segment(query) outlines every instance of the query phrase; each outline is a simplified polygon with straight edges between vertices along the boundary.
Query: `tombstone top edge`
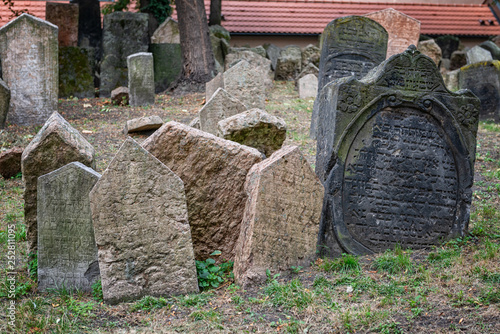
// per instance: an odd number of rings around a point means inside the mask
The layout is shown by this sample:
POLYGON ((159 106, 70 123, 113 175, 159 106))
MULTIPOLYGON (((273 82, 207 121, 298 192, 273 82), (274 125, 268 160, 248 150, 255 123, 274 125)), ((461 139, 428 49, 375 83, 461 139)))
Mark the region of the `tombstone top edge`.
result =
POLYGON ((23 14, 16 18, 8 22, 7 24, 0 28, 0 33, 7 31, 15 25, 15 23, 25 20, 28 20, 32 22, 41 27, 51 29, 57 32, 59 28, 55 25, 47 21, 43 20, 39 18, 26 13, 23 13, 23 14))

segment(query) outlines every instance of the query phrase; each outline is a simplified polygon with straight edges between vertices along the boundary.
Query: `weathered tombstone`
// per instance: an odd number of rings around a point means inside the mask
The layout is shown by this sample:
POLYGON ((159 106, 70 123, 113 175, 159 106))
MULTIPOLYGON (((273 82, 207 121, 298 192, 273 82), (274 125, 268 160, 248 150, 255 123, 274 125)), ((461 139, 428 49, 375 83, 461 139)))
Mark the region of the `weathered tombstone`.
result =
POLYGON ((250 51, 255 53, 259 55, 259 56, 266 57, 266 50, 265 48, 261 46, 256 46, 258 47, 230 47, 228 51, 228 54, 232 53, 236 53, 244 51, 250 51))
POLYGON ((58 27, 58 39, 60 48, 70 46, 74 47, 78 46, 78 36, 79 14, 79 8, 77 3, 66 3, 46 2, 46 21, 50 22, 58 27))
POLYGON ((247 146, 256 148, 266 156, 270 156, 275 151, 281 148, 286 138, 286 124, 283 119, 271 115, 259 109, 254 108, 219 121, 217 125, 217 135, 222 138, 236 142, 247 146))
POLYGON ((78 47, 69 46, 67 47, 59 47, 59 98, 66 98, 71 96, 81 98, 87 98, 94 97, 95 95, 94 79, 92 69, 92 56, 87 49, 78 47))
POLYGON ((266 53, 266 57, 271 60, 271 67, 273 71, 276 69, 277 61, 281 51, 281 49, 277 46, 273 44, 270 44, 265 47, 266 53))
MULTIPOLYGON (((367 74, 370 70, 382 62, 386 57, 388 35, 386 30, 378 23, 368 18, 359 16, 348 16, 333 20, 326 27, 322 35, 322 45, 318 81, 318 95, 323 87, 332 80, 353 75, 357 78, 361 78, 367 74)), ((319 114, 318 103, 318 99, 316 99, 313 108, 313 112, 311 120, 310 135, 312 138, 316 138, 319 114)))
POLYGON ((141 106, 154 104, 155 100, 154 70, 153 57, 152 53, 141 52, 131 55, 127 57, 128 76, 129 98, 130 98, 129 102, 131 106, 141 106))
POLYGON ((310 44, 301 49, 301 59, 302 57, 301 70, 302 70, 307 66, 310 64, 315 65, 313 66, 317 67, 319 66, 320 58, 320 50, 317 46, 310 44))
POLYGON ((469 91, 449 92, 444 85, 441 75, 432 60, 411 47, 406 52, 389 58, 362 80, 347 78, 331 83, 324 87, 319 98, 323 111, 318 136, 316 172, 325 187, 325 196, 320 227, 319 241, 323 255, 328 255, 339 242, 344 251, 355 254, 378 252, 400 245, 404 248, 419 248, 431 246, 464 233, 468 225, 472 191, 477 128, 478 124, 479 100, 469 91))
POLYGON ((101 15, 100 2, 93 0, 78 0, 79 13, 78 38, 78 45, 87 48, 92 48, 96 51, 95 55, 99 58, 101 47, 102 38, 101 19, 101 15))
POLYGON ((299 96, 302 100, 303 99, 310 97, 316 97, 317 92, 318 88, 318 80, 316 75, 312 74, 308 74, 298 80, 298 88, 299 96))
POLYGON ((254 108, 265 109, 266 88, 267 74, 260 66, 255 67, 245 60, 242 60, 229 69, 223 74, 224 84, 224 89, 233 96, 243 103, 246 107, 248 109, 254 108))
POLYGON ((455 92, 459 90, 459 81, 460 69, 458 69, 451 71, 447 72, 443 78, 446 86, 449 91, 455 92))
POLYGON ((7 119, 8 111, 9 111, 11 94, 10 90, 5 82, 0 78, 0 129, 4 127, 7 119))
POLYGON ((225 61, 224 60, 224 55, 222 43, 221 41, 222 39, 216 36, 210 32, 210 39, 212 50, 214 57, 216 65, 216 69, 218 73, 220 73, 224 71, 224 65, 225 61))
POLYGON ((460 45, 460 40, 457 36, 449 35, 445 35, 436 38, 435 41, 440 48, 442 53, 442 58, 450 59, 451 55, 454 51, 458 50, 460 45))
POLYGON ((24 215, 27 232, 28 250, 29 253, 35 253, 37 249, 37 181, 39 176, 49 173, 73 161, 80 162, 95 169, 94 149, 87 141, 84 137, 56 112, 54 112, 23 152, 21 161, 22 167, 23 181, 25 185, 24 194, 24 215))
POLYGON ((261 161, 261 154, 255 149, 230 141, 222 139, 200 130, 175 122, 168 122, 148 138, 142 145, 181 178, 185 185, 189 220, 196 259, 201 260, 207 259, 213 251, 218 250, 222 251, 221 258, 231 260, 234 255, 234 246, 239 235, 244 206, 247 197, 243 188, 246 175, 254 164, 261 161))
POLYGON ((275 80, 294 80, 297 75, 301 72, 302 56, 302 52, 300 47, 293 45, 289 45, 282 49, 278 58, 275 71, 275 80))
POLYGON ((153 53, 154 67, 154 72, 155 92, 158 93, 165 91, 179 76, 182 70, 182 57, 180 44, 149 44, 149 52, 153 53))
POLYGON ((267 278, 266 270, 277 271, 287 271, 293 266, 307 266, 315 259, 320 216, 324 189, 305 158, 297 146, 287 146, 275 152, 269 159, 253 166, 246 179, 245 188, 249 195, 245 208, 240 235, 237 243, 234 266, 234 272, 236 283, 244 288, 254 285, 264 283, 267 278))
POLYGON ((57 36, 58 30, 55 25, 27 14, 23 14, 0 28, 0 58, 2 62, 2 72, 3 78, 11 92, 10 108, 8 115, 8 121, 13 124, 28 125, 43 124, 57 108, 58 96, 58 43, 57 36))
POLYGON ((379 23, 387 30, 388 34, 387 58, 393 55, 403 52, 411 45, 417 45, 419 40, 420 32, 420 21, 417 20, 407 15, 392 8, 389 8, 363 15, 379 23))
POLYGON ((480 114, 479 115, 481 119, 489 119, 500 120, 500 61, 493 60, 495 61, 482 62, 469 65, 462 67, 458 76, 459 86, 460 89, 468 89, 478 97, 481 102, 480 114))
POLYGON ((92 169, 78 162, 73 162, 38 178, 38 202, 37 207, 38 215, 38 289, 41 291, 64 288, 72 290, 92 291, 92 286, 99 277, 99 268, 97 260, 97 249, 95 241, 90 206, 89 193, 101 176, 92 169))
POLYGON ((148 30, 148 14, 143 13, 121 12, 115 12, 104 16, 103 33, 103 57, 101 65, 100 97, 109 97, 112 90, 121 86, 128 86, 127 56, 142 52, 147 52, 149 43, 148 30))
POLYGON ((491 53, 487 50, 479 46, 474 46, 474 47, 467 51, 466 54, 467 63, 468 65, 480 62, 485 62, 493 60, 491 53))
POLYGON ((151 43, 156 44, 161 44, 165 43, 174 44, 180 44, 180 37, 178 25, 177 21, 169 17, 156 29, 151 38, 151 43))
POLYGON ((459 51, 457 50, 452 53, 450 60, 450 69, 451 71, 459 69, 463 66, 467 65, 466 52, 467 51, 459 51))
POLYGON ((188 126, 198 129, 200 129, 200 121, 199 117, 195 117, 189 124, 188 126))
POLYGON ((104 300, 108 303, 113 304, 123 301, 138 299, 146 295, 161 296, 195 293, 199 291, 189 222, 188 218, 184 185, 180 178, 132 139, 128 137, 90 193, 90 199, 101 277, 104 300))
POLYGON ((205 101, 209 101, 215 92, 220 88, 224 88, 224 80, 223 75, 222 73, 218 73, 213 79, 206 83, 205 88, 205 101))
POLYGON ((229 31, 223 27, 219 25, 210 25, 209 28, 210 34, 212 34, 216 37, 222 39, 223 39, 229 42, 231 38, 229 31))
POLYGON ((216 135, 217 133, 217 123, 223 119, 240 113, 248 109, 239 100, 232 96, 223 89, 219 88, 206 103, 199 112, 200 125, 200 129, 211 134, 216 135))
POLYGON ((256 67, 260 67, 271 76, 272 75, 271 62, 269 59, 265 58, 254 52, 247 50, 243 50, 245 51, 240 51, 231 53, 226 56, 225 63, 225 69, 226 71, 230 68, 235 65, 241 60, 243 59, 249 62, 252 66, 256 67))
POLYGON ((125 135, 126 134, 136 132, 155 130, 161 127, 163 123, 162 119, 158 116, 154 115, 155 116, 146 116, 132 119, 127 121, 123 131, 125 135))
POLYGON ((298 81, 305 76, 309 74, 314 74, 317 78, 319 74, 319 70, 314 64, 310 63, 305 67, 303 68, 301 72, 295 79, 296 83, 296 87, 298 87, 298 81))
POLYGON ((442 52, 438 44, 432 39, 429 40, 427 40, 419 42, 417 47, 418 51, 427 56, 431 58, 438 67, 442 57, 442 52))
POLYGON ((13 147, 13 148, 0 152, 0 174, 4 179, 10 178, 15 176, 21 172, 21 159, 23 151, 23 148, 19 147, 13 147))

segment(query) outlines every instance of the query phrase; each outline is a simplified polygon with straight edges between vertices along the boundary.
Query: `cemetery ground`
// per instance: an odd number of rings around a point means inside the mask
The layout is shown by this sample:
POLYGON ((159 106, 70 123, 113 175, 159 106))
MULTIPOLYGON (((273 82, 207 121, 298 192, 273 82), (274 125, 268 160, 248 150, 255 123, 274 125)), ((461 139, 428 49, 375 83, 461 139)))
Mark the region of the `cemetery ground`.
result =
MULTIPOLYGON (((227 265, 216 267, 209 260, 198 264, 212 267, 215 275, 199 281, 217 286, 197 294, 163 298, 145 297, 139 301, 110 306, 103 303, 99 285, 95 285, 93 294, 61 289, 43 293, 37 291, 36 276, 30 277, 28 268, 36 272, 36 261, 28 261, 23 212, 23 184, 20 176, 0 181, 0 254, 8 254, 8 226, 15 226, 16 266, 9 269, 6 256, 1 256, 0 309, 0 329, 7 322, 10 288, 7 272, 15 271, 15 327, 8 327, 14 333, 164 333, 176 332, 207 333, 277 332, 286 333, 446 333, 455 332, 478 333, 499 333, 500 324, 500 125, 482 121, 479 126, 476 157, 474 189, 469 230, 465 236, 428 250, 395 250, 371 256, 357 257, 346 255, 339 259, 318 259, 307 268, 298 267, 280 275, 270 274, 265 285, 245 291, 234 284, 227 265)), ((204 94, 192 94, 187 96, 157 95, 155 106, 134 108, 110 105, 109 99, 68 99, 59 101, 59 113, 96 148, 97 172, 102 173, 126 137, 122 132, 126 120, 145 115, 158 115, 165 121, 175 120, 186 124, 194 118, 204 102, 204 94)), ((288 128, 286 144, 298 145, 310 163, 314 164, 315 142, 308 137, 313 100, 300 100, 292 82, 275 82, 275 86, 266 103, 266 111, 285 120, 288 128)), ((26 146, 41 127, 10 127, 0 131, 1 147, 26 146)), ((132 135, 141 143, 148 135, 132 135)))

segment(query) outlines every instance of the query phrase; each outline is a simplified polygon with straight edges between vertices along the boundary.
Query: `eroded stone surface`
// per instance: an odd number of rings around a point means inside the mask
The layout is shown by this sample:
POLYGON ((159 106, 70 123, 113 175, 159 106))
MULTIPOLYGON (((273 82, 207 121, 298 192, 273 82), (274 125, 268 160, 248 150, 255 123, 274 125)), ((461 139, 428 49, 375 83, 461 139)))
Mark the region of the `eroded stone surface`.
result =
POLYGON ((281 51, 281 49, 277 46, 273 44, 269 44, 266 48, 266 57, 271 60, 271 67, 273 71, 276 69, 277 61, 281 51))
POLYGON ((78 162, 95 169, 94 149, 83 136, 56 112, 54 112, 23 152, 21 161, 22 167, 23 181, 25 185, 24 194, 24 214, 27 233, 28 249, 28 253, 34 253, 37 249, 37 183, 38 177, 49 173, 71 162, 78 162))
POLYGON ((266 273, 268 269, 272 272, 289 270, 291 266, 308 266, 315 258, 324 189, 305 158, 297 146, 287 146, 274 153, 271 157, 252 167, 246 179, 245 188, 248 196, 237 246, 234 265, 234 272, 236 283, 244 288, 265 282, 267 278, 266 273))
POLYGON ((202 108, 199 112, 200 125, 200 129, 209 133, 216 135, 217 133, 217 125, 219 121, 231 116, 241 113, 247 109, 244 104, 221 88, 219 88, 202 108))
POLYGON ((224 80, 223 75, 222 73, 218 73, 213 79, 206 83, 205 88, 205 100, 208 101, 212 98, 213 94, 220 88, 224 88, 224 80))
POLYGON ((302 72, 304 68, 310 64, 315 65, 313 66, 317 67, 319 66, 320 58, 320 50, 317 46, 310 44, 301 49, 301 55, 302 61, 301 68, 302 72))
POLYGON ((154 104, 155 100, 154 68, 152 53, 141 52, 131 55, 127 57, 128 76, 129 98, 129 102, 131 106, 141 106, 154 104))
POLYGON ((382 10, 363 15, 381 24, 386 29, 388 33, 387 58, 393 55, 403 52, 411 45, 417 45, 420 37, 420 21, 417 20, 407 15, 392 8, 382 10))
POLYGON ((104 299, 108 303, 113 304, 123 301, 140 299, 144 295, 163 296, 193 293, 199 292, 186 204, 186 198, 183 183, 179 177, 132 139, 128 137, 90 194, 90 198, 104 299))
POLYGON ((64 47, 70 46, 74 47, 78 46, 78 37, 79 15, 79 6, 75 3, 66 3, 46 2, 46 21, 50 22, 58 27, 58 36, 59 46, 64 47))
POLYGON ((57 26, 28 14, 23 14, 0 28, 0 58, 2 62, 2 78, 11 91, 10 108, 8 115, 8 121, 13 124, 26 125, 43 124, 57 108, 58 96, 58 30, 57 26))
POLYGON ((437 43, 432 39, 430 40, 422 41, 418 43, 418 45, 417 49, 423 54, 429 57, 433 60, 436 65, 439 65, 440 62, 442 57, 442 53, 441 49, 437 43))
POLYGON ((21 157, 23 152, 23 148, 19 147, 16 147, 0 152, 0 175, 6 179, 14 176, 21 172, 21 157))
POLYGON ((242 60, 229 69, 223 74, 224 86, 225 90, 244 104, 247 109, 254 108, 265 109, 266 87, 266 83, 269 79, 266 72, 259 66, 255 67, 245 60, 242 60))
POLYGON ((175 44, 150 44, 149 49, 153 55, 154 63, 154 72, 155 92, 158 93, 165 91, 179 76, 182 70, 182 58, 180 44, 175 44))
POLYGON ((293 45, 289 45, 281 50, 277 62, 275 72, 275 80, 294 80, 297 75, 301 72, 302 58, 302 53, 300 47, 293 45))
POLYGON ((111 101, 116 105, 129 105, 129 88, 127 87, 118 87, 111 92, 111 101))
POLYGON ((316 97, 317 92, 318 88, 318 80, 315 74, 309 74, 305 76, 298 80, 298 85, 299 97, 303 99, 306 98, 312 97, 316 97))
POLYGON ((151 38, 151 43, 158 44, 164 43, 168 43, 179 44, 180 40, 179 30, 177 21, 169 17, 159 26, 153 34, 151 38))
POLYGON ((267 72, 270 76, 272 73, 271 64, 271 60, 268 59, 252 51, 246 50, 231 53, 226 56, 225 63, 225 69, 226 71, 233 66, 237 64, 238 61, 243 59, 249 62, 251 66, 257 67, 261 67, 263 71, 267 72))
POLYGON ((247 146, 254 147, 268 157, 275 151, 280 149, 286 138, 286 124, 282 119, 271 115, 259 109, 255 108, 224 119, 218 122, 218 136, 247 146))
POLYGON ((0 128, 3 128, 5 125, 10 105, 11 92, 6 83, 0 78, 0 128))
POLYGON ((261 154, 255 149, 226 140, 177 122, 167 122, 143 143, 143 147, 150 152, 166 165, 181 178, 185 185, 189 218, 196 260, 205 260, 214 250, 220 250, 222 259, 232 259, 234 255, 234 247, 239 234, 246 196, 243 187, 247 173, 254 164, 261 161, 261 154))
POLYGON ((63 287, 72 290, 76 289, 88 292, 92 291, 92 286, 99 277, 99 268, 97 260, 97 249, 95 241, 90 206, 89 193, 101 175, 90 168, 78 162, 73 162, 38 178, 38 201, 37 205, 38 217, 38 290, 43 291, 50 289, 59 289, 63 287))
POLYGON ((466 54, 467 64, 472 64, 480 62, 490 61, 493 60, 491 52, 479 46, 474 46, 474 47, 467 51, 466 54))
POLYGON ((155 115, 153 116, 146 116, 129 120, 127 121, 124 132, 125 134, 127 133, 144 131, 153 130, 160 128, 163 124, 161 117, 155 115))
POLYGON ((72 97, 85 98, 90 98, 95 97, 94 77, 93 76, 92 67, 93 55, 89 53, 89 49, 71 46, 67 47, 59 47, 59 97, 64 98, 72 97))

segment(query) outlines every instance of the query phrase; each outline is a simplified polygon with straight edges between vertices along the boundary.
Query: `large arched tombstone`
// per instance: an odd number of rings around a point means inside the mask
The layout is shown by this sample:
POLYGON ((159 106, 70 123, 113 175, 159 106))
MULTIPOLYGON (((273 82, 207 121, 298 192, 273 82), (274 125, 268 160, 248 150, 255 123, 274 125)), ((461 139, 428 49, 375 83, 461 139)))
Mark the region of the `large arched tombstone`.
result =
POLYGON ((421 54, 412 45, 407 51, 389 58, 360 81, 353 77, 340 79, 325 86, 319 97, 321 112, 319 121, 316 172, 326 188, 320 228, 319 242, 322 255, 331 255, 338 242, 344 251, 355 254, 366 254, 392 248, 398 244, 405 248, 424 248, 463 234, 468 226, 473 178, 476 138, 480 101, 469 91, 450 92, 446 89, 439 71, 430 58, 421 54))
MULTIPOLYGON (((322 35, 322 44, 319 68, 318 83, 318 96, 324 86, 333 80, 345 77, 354 76, 359 79, 365 76, 370 70, 378 65, 386 59, 388 38, 388 34, 384 27, 372 19, 360 16, 348 16, 333 20, 326 27, 322 35)), ((313 108, 310 131, 310 136, 316 139, 319 114, 320 110, 316 99, 313 108)))

